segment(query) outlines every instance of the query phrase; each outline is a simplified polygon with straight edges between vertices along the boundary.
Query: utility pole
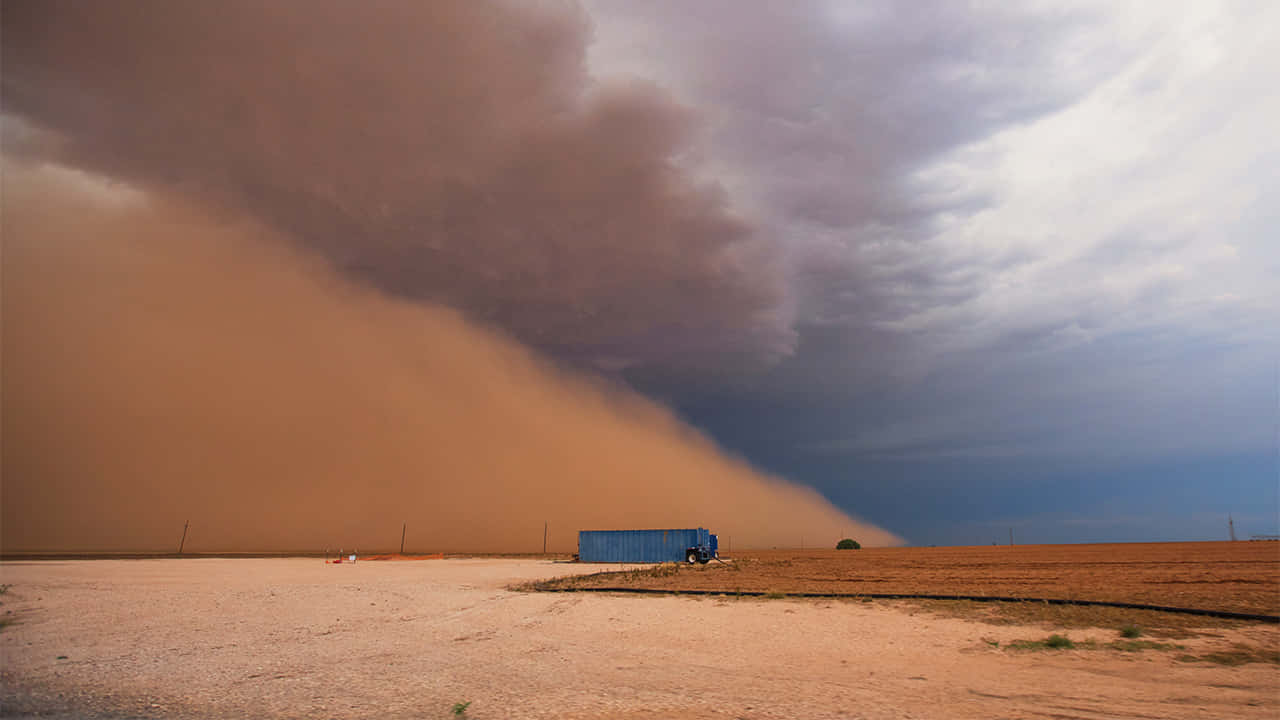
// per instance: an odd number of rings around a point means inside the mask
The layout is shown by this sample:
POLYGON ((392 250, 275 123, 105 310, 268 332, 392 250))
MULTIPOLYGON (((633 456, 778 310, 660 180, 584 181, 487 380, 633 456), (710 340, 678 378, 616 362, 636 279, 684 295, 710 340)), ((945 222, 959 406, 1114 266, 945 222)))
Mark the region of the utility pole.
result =
POLYGON ((407 529, 407 522, 402 525, 402 538, 400 548, 400 554, 403 556, 404 552, 405 534, 407 529))
POLYGON ((544 521, 544 527, 543 548, 542 552, 545 555, 547 551, 547 534, 549 523, 548 521, 544 521))
POLYGON ((1011 527, 1009 530, 1009 544, 1011 547, 1014 546, 1014 541, 1013 530, 1011 527))
POLYGON ((1229 536, 1231 541, 1233 542, 1237 541, 1237 537, 1234 530, 1234 523, 1231 515, 1229 513, 1229 536))
POLYGON ((178 553, 180 556, 183 552, 183 550, 185 543, 185 537, 187 533, 189 525, 189 519, 184 524, 184 528, 182 538, 180 542, 180 547, 178 553))

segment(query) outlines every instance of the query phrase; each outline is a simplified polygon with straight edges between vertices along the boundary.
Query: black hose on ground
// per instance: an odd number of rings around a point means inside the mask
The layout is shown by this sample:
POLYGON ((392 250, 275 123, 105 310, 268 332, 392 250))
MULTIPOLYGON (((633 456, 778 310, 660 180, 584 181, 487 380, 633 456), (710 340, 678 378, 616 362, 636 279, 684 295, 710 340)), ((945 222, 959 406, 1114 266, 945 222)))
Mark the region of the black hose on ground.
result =
MULTIPOLYGON (((922 599, 941 600, 962 600, 984 602, 1030 602, 1057 605, 1091 606, 1146 610, 1280 624, 1280 616, 1193 608, 1185 608, 1120 602, 1047 598, 1029 598, 994 596, 892 593, 844 593, 790 592, 784 594, 788 597, 817 598, 922 599)), ((639 594, 712 595, 762 597, 772 593, 765 591, 681 590, 667 590, 651 588, 604 587, 566 588, 552 588, 538 587, 539 592, 610 592, 639 594)))

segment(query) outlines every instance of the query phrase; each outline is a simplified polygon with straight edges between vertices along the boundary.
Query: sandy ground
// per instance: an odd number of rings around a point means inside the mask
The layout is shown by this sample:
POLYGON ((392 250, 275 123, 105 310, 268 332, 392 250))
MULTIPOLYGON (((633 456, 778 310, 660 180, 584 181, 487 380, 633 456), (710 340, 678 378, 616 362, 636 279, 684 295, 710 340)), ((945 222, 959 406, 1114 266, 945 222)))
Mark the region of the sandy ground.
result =
MULTIPOLYGON (((1233 667, 1177 660, 1177 652, 1094 650, 1015 651, 990 644, 1046 637, 1043 627, 997 626, 930 615, 903 603, 523 593, 504 589, 511 582, 600 569, 534 560, 465 559, 330 566, 313 559, 207 559, 4 563, 0 568, 3 618, 13 621, 0 632, 0 716, 237 718, 254 717, 448 718, 455 703, 469 701, 469 718, 994 718, 1274 718, 1280 715, 1280 666, 1258 663, 1233 667)), ((1241 642, 1276 647, 1280 627, 1251 626, 1180 641, 1194 654, 1241 642)), ((1114 630, 1071 630, 1072 639, 1110 642, 1114 630)))

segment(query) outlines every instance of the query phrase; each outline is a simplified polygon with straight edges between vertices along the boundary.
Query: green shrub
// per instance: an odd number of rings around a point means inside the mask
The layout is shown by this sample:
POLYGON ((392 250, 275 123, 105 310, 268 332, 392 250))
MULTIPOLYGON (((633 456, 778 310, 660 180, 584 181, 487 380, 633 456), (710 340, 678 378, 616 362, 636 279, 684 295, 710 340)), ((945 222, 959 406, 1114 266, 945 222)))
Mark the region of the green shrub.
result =
POLYGON ((1045 646, 1052 648, 1073 648, 1075 643, 1066 636, 1054 634, 1048 637, 1044 642, 1045 646))
POLYGON ((846 538, 839 541, 836 546, 836 549, 840 550, 851 549, 860 549, 861 547, 860 543, 850 538, 846 538))
POLYGON ((1121 636, 1125 638, 1138 638, 1143 634, 1140 628, 1131 624, 1127 624, 1120 629, 1121 636))

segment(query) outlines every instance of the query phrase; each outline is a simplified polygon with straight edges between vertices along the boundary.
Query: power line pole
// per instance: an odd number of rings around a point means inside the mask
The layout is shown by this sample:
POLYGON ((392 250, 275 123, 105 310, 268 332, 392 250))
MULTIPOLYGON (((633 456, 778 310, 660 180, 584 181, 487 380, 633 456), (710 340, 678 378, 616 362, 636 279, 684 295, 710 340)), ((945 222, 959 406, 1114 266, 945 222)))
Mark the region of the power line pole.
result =
POLYGON ((407 522, 402 525, 402 538, 400 548, 400 554, 403 555, 404 553, 405 535, 407 528, 407 522))
POLYGON ((180 547, 178 553, 180 556, 183 552, 183 550, 185 543, 185 538, 188 530, 189 524, 189 519, 184 524, 184 528, 182 538, 180 542, 180 547))
POLYGON ((547 534, 549 522, 544 520, 544 528, 543 549, 542 551, 545 556, 547 550, 547 534))
POLYGON ((1229 513, 1229 536, 1231 541, 1233 542, 1237 541, 1237 537, 1234 530, 1234 524, 1232 516, 1229 513))

